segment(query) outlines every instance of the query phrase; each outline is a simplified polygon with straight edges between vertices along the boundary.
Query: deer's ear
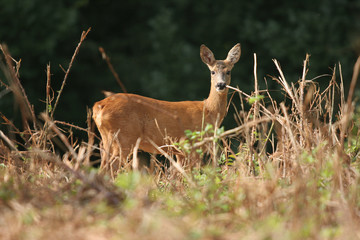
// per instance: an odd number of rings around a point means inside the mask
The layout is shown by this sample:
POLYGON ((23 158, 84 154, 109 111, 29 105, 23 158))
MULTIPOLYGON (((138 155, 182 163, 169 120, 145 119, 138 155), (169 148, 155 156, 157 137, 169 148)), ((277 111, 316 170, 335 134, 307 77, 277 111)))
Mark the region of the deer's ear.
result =
POLYGON ((203 62, 208 65, 211 66, 213 66, 216 60, 215 59, 214 55, 210 49, 208 48, 203 44, 202 46, 201 44, 200 51, 200 56, 203 62))
POLYGON ((228 61, 232 64, 234 65, 239 59, 241 54, 241 50, 240 43, 237 44, 230 50, 226 59, 228 61))

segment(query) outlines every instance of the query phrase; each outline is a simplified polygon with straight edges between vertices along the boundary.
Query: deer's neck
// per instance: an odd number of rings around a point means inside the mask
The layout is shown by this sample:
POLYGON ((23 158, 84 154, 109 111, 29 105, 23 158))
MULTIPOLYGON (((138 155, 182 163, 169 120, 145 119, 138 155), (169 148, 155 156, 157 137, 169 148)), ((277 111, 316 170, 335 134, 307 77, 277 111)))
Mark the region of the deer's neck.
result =
POLYGON ((204 102, 204 108, 206 112, 206 117, 208 122, 214 125, 215 125, 216 122, 219 126, 220 125, 225 116, 226 112, 227 104, 227 97, 228 89, 227 89, 223 92, 220 93, 216 91, 214 87, 212 87, 209 96, 204 102))

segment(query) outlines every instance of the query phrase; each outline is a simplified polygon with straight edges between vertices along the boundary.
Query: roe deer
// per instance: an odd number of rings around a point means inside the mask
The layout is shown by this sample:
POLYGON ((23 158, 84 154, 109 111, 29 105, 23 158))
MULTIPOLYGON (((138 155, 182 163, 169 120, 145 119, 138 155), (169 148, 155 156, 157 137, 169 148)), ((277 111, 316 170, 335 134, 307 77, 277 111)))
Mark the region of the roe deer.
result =
POLYGON ((240 45, 238 42, 229 52, 226 60, 216 60, 212 52, 205 45, 201 45, 200 50, 200 57, 210 70, 211 76, 211 85, 209 97, 202 101, 189 101, 171 102, 158 100, 134 94, 120 93, 110 96, 94 104, 93 109, 93 117, 101 136, 103 144, 102 157, 102 166, 110 163, 103 162, 110 158, 103 154, 107 153, 112 157, 119 156, 121 162, 125 161, 138 139, 140 138, 139 149, 146 152, 159 154, 158 150, 153 146, 152 141, 159 146, 165 144, 165 136, 178 140, 185 135, 184 130, 201 130, 201 127, 207 124, 220 125, 226 113, 228 88, 225 87, 230 84, 231 77, 230 73, 235 63, 239 60, 241 53, 240 45))

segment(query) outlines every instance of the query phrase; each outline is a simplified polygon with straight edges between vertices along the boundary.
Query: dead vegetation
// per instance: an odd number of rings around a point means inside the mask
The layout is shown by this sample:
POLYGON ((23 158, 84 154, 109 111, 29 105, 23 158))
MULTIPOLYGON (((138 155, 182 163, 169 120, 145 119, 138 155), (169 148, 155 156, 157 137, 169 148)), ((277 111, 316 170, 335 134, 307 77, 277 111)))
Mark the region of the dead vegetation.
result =
MULTIPOLYGON (((243 105, 250 103, 252 108, 246 113, 243 106, 234 106, 239 127, 227 130, 209 128, 204 132, 188 132, 188 140, 174 145, 187 156, 187 149, 204 147, 209 164, 198 168, 189 169, 175 161, 171 154, 164 153, 170 168, 155 159, 145 172, 131 170, 138 160, 136 156, 115 175, 107 176, 91 165, 100 159, 99 150, 91 121, 88 116, 88 128, 84 129, 54 119, 53 115, 60 97, 63 87, 56 97, 51 92, 50 67, 47 68, 46 101, 47 109, 37 117, 21 85, 18 74, 20 63, 12 59, 3 44, 1 67, 7 79, 0 84, 13 93, 22 115, 22 126, 16 126, 5 116, 1 116, 9 131, 0 133, 0 239, 228 239, 360 239, 360 165, 359 148, 360 114, 353 101, 355 85, 358 78, 360 59, 356 62, 350 89, 346 99, 340 65, 334 67, 332 75, 321 77, 329 80, 329 86, 322 91, 315 80, 307 79, 309 56, 304 60, 303 71, 298 82, 292 85, 285 77, 278 62, 273 60, 280 76, 271 78, 281 85, 287 103, 276 103, 268 90, 259 90, 256 72, 256 54, 254 58, 254 93, 246 94, 235 88, 234 97, 239 96, 243 105), (88 139, 81 142, 73 139, 73 131, 87 131, 88 139), (55 151, 60 146, 66 149, 63 155, 55 151), (235 150, 233 146, 237 141, 239 145, 235 150)), ((84 33, 64 77, 64 85, 80 46, 88 33, 84 33)))

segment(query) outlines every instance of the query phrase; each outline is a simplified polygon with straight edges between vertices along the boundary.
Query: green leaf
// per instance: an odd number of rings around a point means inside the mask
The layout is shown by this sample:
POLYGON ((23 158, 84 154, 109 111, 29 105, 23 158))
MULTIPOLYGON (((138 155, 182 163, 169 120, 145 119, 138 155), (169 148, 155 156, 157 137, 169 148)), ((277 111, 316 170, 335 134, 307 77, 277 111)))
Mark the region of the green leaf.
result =
POLYGON ((263 99, 265 97, 262 95, 256 95, 258 96, 254 96, 250 97, 248 101, 250 105, 251 104, 252 105, 253 104, 257 101, 259 101, 263 99))

